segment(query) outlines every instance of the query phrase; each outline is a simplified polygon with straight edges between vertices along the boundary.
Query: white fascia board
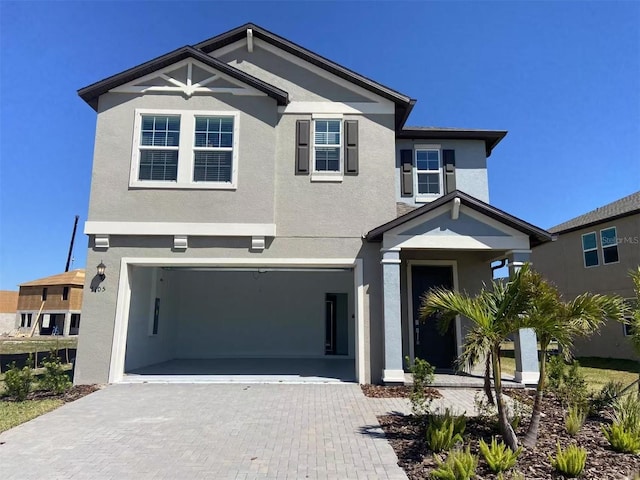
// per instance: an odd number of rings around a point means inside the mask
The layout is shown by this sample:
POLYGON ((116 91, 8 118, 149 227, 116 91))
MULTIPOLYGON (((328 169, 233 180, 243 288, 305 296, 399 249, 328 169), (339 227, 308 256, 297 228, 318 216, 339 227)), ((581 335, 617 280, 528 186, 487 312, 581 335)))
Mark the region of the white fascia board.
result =
POLYGON ((335 102, 293 101, 286 106, 282 106, 278 107, 278 113, 285 114, 379 114, 394 114, 395 110, 392 103, 387 104, 368 102, 335 102))
POLYGON ((415 236, 405 235, 390 235, 384 234, 383 243, 383 248, 391 248, 395 247, 404 248, 451 250, 498 250, 529 249, 529 237, 522 235, 515 237, 479 236, 449 235, 419 235, 415 236))
POLYGON ((354 258, 254 258, 250 257, 242 258, 166 258, 124 257, 122 260, 123 264, 130 265, 168 267, 269 267, 277 268, 278 267, 288 268, 300 267, 313 268, 352 268, 356 266, 358 259, 354 258))
POLYGON ((276 237, 276 224, 212 223, 154 222, 124 222, 102 221, 86 221, 84 233, 88 235, 165 235, 175 236, 179 235, 202 236, 255 236, 276 237))

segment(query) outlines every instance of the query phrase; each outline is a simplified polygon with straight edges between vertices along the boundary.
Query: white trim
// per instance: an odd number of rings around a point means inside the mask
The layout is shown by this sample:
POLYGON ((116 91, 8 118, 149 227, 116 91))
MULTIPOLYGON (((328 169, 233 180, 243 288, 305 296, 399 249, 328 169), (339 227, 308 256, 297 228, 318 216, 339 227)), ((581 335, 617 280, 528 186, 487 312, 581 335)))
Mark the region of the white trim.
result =
POLYGON ((364 295, 363 260, 356 258, 277 258, 267 259, 235 258, 191 258, 193 259, 123 257, 120 262, 120 272, 112 341, 110 364, 108 378, 109 384, 123 381, 128 324, 128 316, 131 293, 131 286, 129 280, 129 267, 134 266, 163 267, 192 265, 193 266, 252 266, 291 267, 300 266, 312 268, 316 267, 353 268, 354 284, 356 291, 355 311, 356 321, 356 378, 359 383, 364 383, 365 354, 364 350, 364 295))
POLYGON ((383 369, 383 376, 382 380, 384 384, 395 384, 399 383, 404 385, 405 381, 405 375, 403 370, 383 369))
POLYGON ((599 244, 598 240, 599 236, 597 231, 591 231, 593 232, 588 232, 581 235, 581 248, 584 268, 592 268, 600 266, 600 254, 598 251, 598 244, 599 244), (598 262, 594 265, 587 266, 586 263, 585 253, 595 251, 596 251, 597 258, 598 262), (593 235, 595 236, 595 240, 596 246, 593 248, 585 250, 584 245, 584 237, 588 235, 593 235))
POLYGON ((266 245, 265 238, 264 236, 252 236, 252 240, 251 247, 252 250, 262 251, 264 250, 266 245))
POLYGON ((159 222, 128 222, 106 221, 86 221, 84 233, 88 235, 94 235, 98 236, 107 235, 178 235, 201 236, 261 236, 276 237, 276 224, 213 223, 159 222))
POLYGON ((278 107, 278 113, 283 114, 305 114, 322 113, 357 114, 394 114, 394 109, 392 105, 385 105, 376 103, 360 102, 325 102, 303 101, 293 101, 287 105, 278 107))
POLYGON ((344 127, 342 119, 342 115, 322 115, 311 120, 311 137, 312 141, 311 150, 312 156, 311 181, 337 182, 341 182, 344 174, 344 157, 343 153, 344 147, 344 127), (340 144, 316 144, 316 121, 334 121, 338 122, 340 129, 339 134, 340 144), (339 156, 339 168, 337 171, 329 170, 316 170, 316 148, 338 148, 339 156))
POLYGON ((459 217, 460 211, 461 201, 459 197, 453 198, 453 202, 451 210, 451 218, 456 221, 459 217))
POLYGON ((253 38, 254 40, 253 34, 253 30, 249 27, 246 32, 247 34, 247 52, 252 53, 254 49, 254 45, 253 38))
POLYGON ((188 236, 186 235, 175 235, 174 238, 174 247, 173 245, 174 250, 186 250, 188 247, 188 236))
POLYGON ((443 176, 442 154, 441 145, 414 145, 413 153, 414 161, 414 183, 415 199, 416 203, 427 203, 443 196, 444 182, 443 176), (439 189, 439 193, 420 193, 418 187, 418 178, 419 174, 438 174, 439 189), (426 151, 437 152, 438 156, 438 168, 435 170, 420 170, 418 167, 418 152, 423 152, 426 151))
POLYGON ((599 230, 599 236, 600 248, 602 252, 602 264, 603 266, 607 265, 611 265, 615 264, 620 263, 620 252, 618 248, 617 237, 617 229, 615 226, 611 226, 599 230), (616 243, 614 244, 605 246, 602 240, 602 232, 606 230, 610 230, 613 229, 615 233, 616 243), (613 248, 615 246, 618 256, 618 260, 614 262, 605 262, 605 257, 604 253, 605 249, 613 248))
POLYGON ((513 237, 483 236, 447 235, 388 235, 386 232, 383 237, 383 246, 387 248, 391 247, 425 249, 458 250, 462 249, 471 250, 501 250, 524 249, 530 247, 529 236, 513 237))
POLYGON ((515 381, 527 385, 533 385, 537 384, 539 380, 540 374, 539 372, 527 372, 529 371, 520 372, 516 371, 514 377, 515 381))
POLYGON ((214 111, 192 110, 158 109, 135 109, 134 124, 129 185, 132 188, 166 188, 173 189, 177 188, 225 190, 237 188, 239 155, 240 115, 238 111, 214 111), (197 182, 193 180, 195 164, 194 146, 195 130, 195 119, 202 116, 219 117, 233 117, 233 137, 231 182, 197 182), (142 119, 143 115, 172 116, 179 116, 180 121, 179 147, 152 147, 140 145, 142 119), (177 176, 175 181, 165 181, 139 180, 140 156, 140 149, 165 150, 178 150, 177 176))
MULTIPOLYGON (((95 237, 94 241, 94 245, 96 249, 108 249, 110 245, 110 239, 108 234, 96 234, 95 237)), ((87 222, 86 221, 85 226, 87 222)))
MULTIPOLYGON (((413 265, 432 266, 448 266, 452 267, 453 287, 454 291, 459 292, 457 260, 408 260, 406 269, 407 279, 407 322, 409 342, 409 356, 412 363, 415 361, 415 352, 414 339, 415 329, 413 315, 412 272, 413 265)), ((455 321, 456 355, 458 358, 462 352, 462 342, 461 321, 460 316, 456 316, 455 321)))
POLYGON ((111 93, 140 94, 158 92, 165 93, 169 92, 180 93, 188 97, 196 93, 214 94, 219 93, 229 93, 233 95, 252 96, 267 96, 266 94, 243 82, 219 71, 193 58, 187 58, 116 87, 110 90, 111 93), (200 82, 193 83, 191 77, 194 66, 213 74, 212 76, 200 82), (165 73, 181 68, 187 65, 187 76, 186 83, 169 76, 165 73), (203 87, 217 78, 222 78, 238 87, 203 87), (143 85, 146 81, 162 78, 174 86, 143 85))
POLYGON ((326 113, 312 113, 312 119, 322 119, 335 120, 339 120, 343 119, 343 117, 342 113, 337 113, 330 112, 326 113))
POLYGON ((355 306, 354 304, 356 321, 355 330, 356 340, 355 344, 356 348, 355 354, 356 368, 356 379, 358 383, 365 384, 365 340, 364 303, 364 289, 363 260, 356 258, 354 268, 355 306))

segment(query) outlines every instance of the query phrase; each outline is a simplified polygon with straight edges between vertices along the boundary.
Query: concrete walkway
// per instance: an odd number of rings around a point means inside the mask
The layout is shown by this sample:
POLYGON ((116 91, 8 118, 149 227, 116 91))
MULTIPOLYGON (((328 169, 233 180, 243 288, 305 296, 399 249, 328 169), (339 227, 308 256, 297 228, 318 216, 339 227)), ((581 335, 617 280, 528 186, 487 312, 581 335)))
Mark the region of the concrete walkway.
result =
MULTIPOLYGON (((242 479, 407 479, 397 464, 397 458, 380 429, 375 416, 392 412, 409 413, 409 403, 403 399, 367 399, 356 384, 294 385, 260 384, 247 385, 229 384, 122 384, 113 385, 4 433, 0 434, 0 475, 2 479, 242 479)), ((441 390, 445 398, 438 403, 469 414, 473 408, 473 390, 441 390)))

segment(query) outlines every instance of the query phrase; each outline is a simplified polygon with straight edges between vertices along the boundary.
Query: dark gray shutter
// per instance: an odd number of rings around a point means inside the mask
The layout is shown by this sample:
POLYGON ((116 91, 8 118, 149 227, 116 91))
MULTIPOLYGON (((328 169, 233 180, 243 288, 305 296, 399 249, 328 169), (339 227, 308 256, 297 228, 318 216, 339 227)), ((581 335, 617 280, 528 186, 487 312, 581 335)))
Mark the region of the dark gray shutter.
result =
POLYGON ((358 163, 358 120, 345 120, 344 124, 345 140, 345 155, 344 159, 345 165, 345 175, 357 175, 359 166, 358 163))
POLYGON ((413 150, 409 149, 405 150, 400 150, 401 170, 400 169, 401 181, 401 196, 405 197, 409 197, 413 196, 413 150))
POLYGON ((310 120, 297 120, 296 125, 296 175, 309 175, 310 148, 310 120))
POLYGON ((444 177, 445 192, 450 193, 456 190, 455 167, 455 150, 442 150, 444 170, 445 179, 444 177))

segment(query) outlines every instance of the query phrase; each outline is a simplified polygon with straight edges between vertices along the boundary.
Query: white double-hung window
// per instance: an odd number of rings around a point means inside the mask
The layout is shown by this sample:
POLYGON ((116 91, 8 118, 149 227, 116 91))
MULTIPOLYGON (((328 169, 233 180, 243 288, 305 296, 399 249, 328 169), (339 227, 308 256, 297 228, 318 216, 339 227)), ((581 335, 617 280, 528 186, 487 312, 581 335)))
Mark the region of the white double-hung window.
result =
POLYGON ((237 184, 238 156, 238 112, 165 111, 136 110, 130 186, 138 188, 182 188, 235 189, 237 184))
POLYGON ((441 153, 438 146, 426 146, 415 148, 415 157, 416 173, 415 177, 416 185, 416 200, 428 201, 440 196, 443 190, 442 179, 441 153))
POLYGON ((314 119, 313 123, 314 127, 313 170, 314 174, 341 176, 342 172, 342 120, 339 118, 325 118, 314 115, 314 119))

